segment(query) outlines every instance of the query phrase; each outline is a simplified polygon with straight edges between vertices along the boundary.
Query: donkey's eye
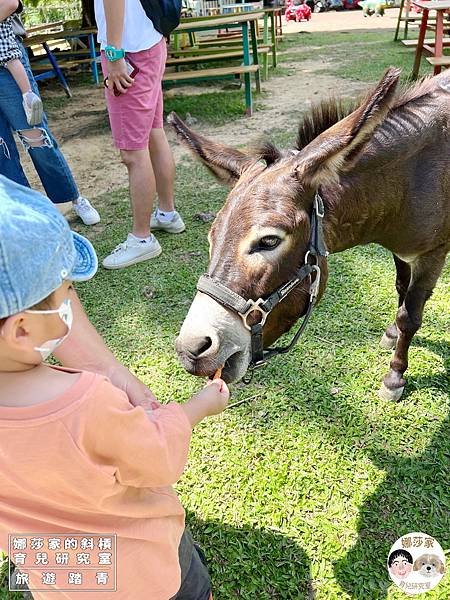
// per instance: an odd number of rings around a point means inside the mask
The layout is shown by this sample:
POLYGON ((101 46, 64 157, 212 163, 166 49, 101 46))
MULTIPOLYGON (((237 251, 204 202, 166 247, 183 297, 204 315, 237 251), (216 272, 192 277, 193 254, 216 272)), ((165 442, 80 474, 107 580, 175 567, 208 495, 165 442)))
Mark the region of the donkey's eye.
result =
POLYGON ((276 248, 280 244, 282 240, 277 236, 273 235, 269 235, 261 238, 254 249, 254 251, 267 250, 272 250, 276 248))

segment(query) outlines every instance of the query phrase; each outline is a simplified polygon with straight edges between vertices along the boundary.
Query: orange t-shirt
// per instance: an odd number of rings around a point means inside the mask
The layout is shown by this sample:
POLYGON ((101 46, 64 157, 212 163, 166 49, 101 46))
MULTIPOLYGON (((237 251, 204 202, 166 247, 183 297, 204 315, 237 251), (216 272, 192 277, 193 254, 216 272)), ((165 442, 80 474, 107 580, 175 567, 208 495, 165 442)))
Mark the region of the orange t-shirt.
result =
MULTIPOLYGON (((118 600, 169 600, 181 587, 178 548, 184 525, 184 511, 171 485, 180 477, 186 464, 191 433, 191 426, 181 406, 174 402, 147 413, 142 407, 133 407, 124 393, 114 386, 103 376, 83 371, 77 381, 62 395, 47 402, 25 407, 0 407, 0 548, 8 553, 8 534, 59 534, 81 533, 117 535, 117 592, 98 591, 55 591, 55 586, 43 586, 52 593, 33 591, 34 600, 103 600, 108 597, 118 600)), ((42 574, 44 566, 30 572, 30 587, 42 589, 42 574)))

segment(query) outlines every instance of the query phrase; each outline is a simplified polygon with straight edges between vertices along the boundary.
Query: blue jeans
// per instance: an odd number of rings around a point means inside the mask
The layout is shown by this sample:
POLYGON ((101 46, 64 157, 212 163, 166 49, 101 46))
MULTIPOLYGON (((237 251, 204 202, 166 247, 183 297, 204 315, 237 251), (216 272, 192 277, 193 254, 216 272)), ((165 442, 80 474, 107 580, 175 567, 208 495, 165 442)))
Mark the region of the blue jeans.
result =
MULTIPOLYGON (((77 199, 79 195, 78 190, 70 169, 56 141, 49 130, 45 113, 42 123, 35 127, 41 131, 41 145, 32 147, 22 132, 32 129, 26 119, 22 104, 22 95, 17 84, 8 70, 4 67, 0 67, 0 173, 18 183, 30 187, 29 183, 21 166, 19 155, 12 132, 16 130, 22 143, 29 154, 48 197, 55 203, 61 203, 77 199)), ((39 95, 39 90, 32 74, 26 51, 18 38, 16 38, 22 51, 22 57, 21 61, 26 70, 32 88, 35 93, 39 95)))

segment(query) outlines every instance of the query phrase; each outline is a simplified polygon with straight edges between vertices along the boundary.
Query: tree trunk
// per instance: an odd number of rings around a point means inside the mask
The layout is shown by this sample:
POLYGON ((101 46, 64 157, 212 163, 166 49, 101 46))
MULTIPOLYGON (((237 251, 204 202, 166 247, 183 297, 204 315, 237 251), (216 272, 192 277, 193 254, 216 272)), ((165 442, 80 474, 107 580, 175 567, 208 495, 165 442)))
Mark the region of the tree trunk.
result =
POLYGON ((94 0, 82 0, 82 27, 95 27, 96 25, 95 21, 94 8, 94 0))

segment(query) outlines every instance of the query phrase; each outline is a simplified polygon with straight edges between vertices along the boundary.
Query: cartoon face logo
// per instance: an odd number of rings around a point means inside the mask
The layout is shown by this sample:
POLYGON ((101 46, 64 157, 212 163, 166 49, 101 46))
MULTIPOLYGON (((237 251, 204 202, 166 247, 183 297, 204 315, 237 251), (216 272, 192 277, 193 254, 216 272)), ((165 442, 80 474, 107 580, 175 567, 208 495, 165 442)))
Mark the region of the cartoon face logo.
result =
POLYGON ((387 564, 389 575, 395 585, 408 595, 417 595, 424 594, 438 586, 445 572, 445 555, 441 546, 437 540, 431 536, 422 532, 412 532, 403 535, 393 544, 388 555, 387 564))
POLYGON ((410 574, 413 569, 413 558, 411 554, 407 551, 403 549, 398 549, 391 553, 388 559, 388 564, 390 573, 394 578, 402 580, 406 578, 410 574))
POLYGON ((418 572, 424 577, 431 578, 444 573, 444 566, 443 562, 439 558, 439 557, 433 554, 423 554, 414 561, 413 570, 418 572))

